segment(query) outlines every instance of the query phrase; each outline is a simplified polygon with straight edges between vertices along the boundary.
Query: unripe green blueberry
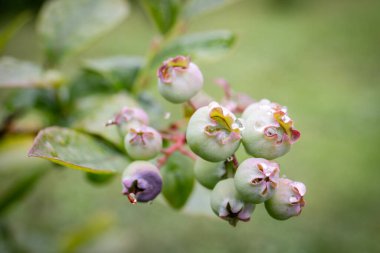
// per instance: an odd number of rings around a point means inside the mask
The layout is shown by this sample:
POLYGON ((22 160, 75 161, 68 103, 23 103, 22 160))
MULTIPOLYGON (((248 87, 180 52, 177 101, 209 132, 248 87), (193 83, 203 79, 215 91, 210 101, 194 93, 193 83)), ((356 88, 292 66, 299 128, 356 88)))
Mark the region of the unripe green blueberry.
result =
POLYGON ((195 163, 194 168, 195 177, 200 184, 209 189, 213 189, 218 182, 222 179, 226 178, 227 176, 227 172, 226 165, 224 161, 215 163, 204 160, 198 157, 195 163))
POLYGON ((292 120, 288 116, 286 107, 284 107, 266 100, 260 100, 262 101, 250 105, 244 112, 242 116, 245 128, 242 132, 242 142, 247 153, 253 156, 272 160, 285 154, 290 150, 291 145, 297 141, 301 133, 294 129, 292 120))
POLYGON ((171 58, 163 62, 163 63, 157 72, 158 80, 158 88, 160 93, 164 98, 173 103, 181 103, 185 102, 197 94, 201 89, 203 85, 203 76, 197 65, 191 62, 190 57, 180 56, 176 56, 178 57, 171 58))
POLYGON ((137 128, 131 128, 125 138, 124 145, 125 143, 125 148, 128 154, 132 159, 139 160, 148 160, 153 158, 157 156, 160 152, 162 148, 162 138, 160 134, 154 129, 150 127, 146 126, 142 126, 137 128))
POLYGON ((135 161, 128 166, 123 173, 122 180, 123 190, 123 194, 127 196, 131 203, 135 204, 137 202, 147 202, 152 200, 161 192, 162 186, 162 178, 160 174, 159 169, 154 165, 148 162, 144 161, 135 161))
MULTIPOLYGON (((245 109, 242 114, 242 118, 246 120, 247 119, 252 115, 256 115, 259 114, 262 116, 267 115, 271 115, 272 107, 276 106, 277 104, 265 99, 260 100, 260 101, 252 103, 248 106, 245 109)), ((272 120, 270 120, 265 123, 272 122, 272 120)), ((264 117, 263 120, 265 120, 268 118, 264 117)))
POLYGON ((235 188, 233 179, 229 178, 218 182, 215 187, 211 193, 211 207, 214 213, 221 218, 228 221, 231 225, 235 226, 238 221, 242 221, 246 222, 250 220, 252 212, 254 211, 255 206, 254 204, 243 201, 238 193, 235 188))
POLYGON ((189 121, 186 132, 187 143, 193 152, 205 160, 213 162, 223 161, 235 153, 240 144, 242 126, 233 113, 221 106, 216 102, 212 102, 207 106, 199 108, 192 116, 189 121))
POLYGON ((291 217, 299 215, 305 205, 305 202, 303 198, 306 192, 306 188, 304 184, 300 182, 296 182, 285 178, 281 178, 277 189, 272 198, 265 202, 265 207, 268 213, 274 218, 280 220, 285 220, 291 217))
POLYGON ((279 164, 260 158, 249 158, 242 162, 239 166, 236 172, 234 179, 236 189, 245 201, 250 202, 257 204, 265 201, 272 197, 277 187, 279 178, 279 164))

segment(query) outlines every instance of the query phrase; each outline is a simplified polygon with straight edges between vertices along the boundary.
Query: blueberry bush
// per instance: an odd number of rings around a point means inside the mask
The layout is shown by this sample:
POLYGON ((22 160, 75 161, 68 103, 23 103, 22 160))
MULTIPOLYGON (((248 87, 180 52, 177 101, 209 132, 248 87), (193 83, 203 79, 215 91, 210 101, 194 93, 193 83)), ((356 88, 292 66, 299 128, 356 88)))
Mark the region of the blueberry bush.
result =
MULTIPOLYGON (((5 105, 1 110, 1 137, 19 131, 38 132, 27 156, 42 158, 61 166, 85 172, 88 180, 95 184, 104 184, 119 176, 122 184, 122 192, 132 204, 152 201, 161 193, 171 207, 178 209, 184 208, 192 192, 195 181, 211 190, 210 207, 216 215, 235 226, 238 221, 249 221, 256 204, 265 203, 266 211, 275 219, 283 220, 300 214, 304 205, 305 185, 280 176, 280 165, 273 160, 286 154, 301 135, 288 115, 286 107, 266 99, 256 100, 245 94, 235 91, 227 81, 220 78, 215 80, 215 85, 223 91, 224 98, 215 99, 202 90, 205 85, 204 74, 195 62, 203 59, 216 60, 231 49, 237 39, 232 31, 221 30, 190 34, 186 32, 187 25, 194 18, 231 1, 167 0, 163 1, 141 0, 139 4, 161 35, 153 37, 145 56, 113 56, 96 59, 83 59, 79 74, 66 73, 61 66, 64 60, 76 54, 120 24, 130 14, 127 2, 120 0, 56 0, 47 2, 39 13, 36 28, 44 52, 42 65, 6 56, 0 58, 0 87, 5 105), (153 85, 164 99, 182 108, 182 115, 173 115, 164 108, 150 92, 153 85), (37 109, 37 123, 28 128, 22 125, 23 116, 37 109), (235 153, 242 145, 250 158, 239 162, 235 153)), ((9 25, 9 32, 1 35, 2 46, 28 17, 23 15, 9 25)), ((15 199, 14 194, 23 195, 28 191, 28 184, 23 183, 9 194, 9 199, 15 199)), ((30 187, 44 174, 38 171, 21 179, 28 180, 30 187)), ((6 201, 0 207, 5 209, 13 201, 6 201)))

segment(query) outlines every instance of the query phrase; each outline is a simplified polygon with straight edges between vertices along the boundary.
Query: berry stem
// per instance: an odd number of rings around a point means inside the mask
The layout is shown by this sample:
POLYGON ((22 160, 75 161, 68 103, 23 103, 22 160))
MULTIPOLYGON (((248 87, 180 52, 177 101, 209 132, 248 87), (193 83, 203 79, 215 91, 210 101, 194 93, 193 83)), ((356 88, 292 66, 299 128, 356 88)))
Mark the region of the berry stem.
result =
POLYGON ((197 156, 192 152, 188 150, 183 146, 179 148, 179 152, 180 152, 184 155, 188 156, 190 158, 195 161, 197 156))
POLYGON ((231 162, 233 165, 234 170, 237 170, 238 166, 239 168, 239 163, 237 159, 235 154, 234 153, 231 157, 231 162))
POLYGON ((239 165, 238 161, 235 154, 233 154, 233 155, 226 159, 224 163, 225 163, 226 173, 227 178, 233 178, 239 165))
POLYGON ((170 134, 162 133, 162 137, 172 142, 173 142, 173 144, 167 148, 162 150, 161 152, 162 152, 164 156, 158 159, 157 162, 157 167, 160 168, 164 165, 169 158, 174 152, 178 151, 184 155, 189 157, 195 161, 196 157, 192 152, 188 150, 184 147, 186 144, 186 137, 184 133, 170 134))

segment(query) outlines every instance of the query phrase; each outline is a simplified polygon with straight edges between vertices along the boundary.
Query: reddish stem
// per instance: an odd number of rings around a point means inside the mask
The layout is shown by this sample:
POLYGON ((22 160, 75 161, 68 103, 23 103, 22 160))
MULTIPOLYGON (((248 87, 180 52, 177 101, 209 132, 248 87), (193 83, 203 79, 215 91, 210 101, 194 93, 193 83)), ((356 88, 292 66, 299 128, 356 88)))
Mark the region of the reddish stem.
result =
POLYGON ((234 154, 226 160, 228 161, 226 162, 232 163, 234 170, 235 170, 239 167, 239 163, 237 159, 235 154, 234 154))
POLYGON ((179 152, 183 153, 182 154, 187 156, 193 160, 196 160, 197 156, 192 152, 188 150, 182 146, 182 147, 179 148, 179 152))
POLYGON ((167 161, 172 154, 177 151, 189 157, 194 160, 195 160, 196 156, 190 151, 185 148, 186 142, 186 137, 184 133, 179 133, 177 134, 162 134, 164 138, 173 142, 173 144, 167 148, 163 150, 162 151, 162 152, 164 156, 160 158, 157 160, 157 164, 158 168, 162 167, 167 161))

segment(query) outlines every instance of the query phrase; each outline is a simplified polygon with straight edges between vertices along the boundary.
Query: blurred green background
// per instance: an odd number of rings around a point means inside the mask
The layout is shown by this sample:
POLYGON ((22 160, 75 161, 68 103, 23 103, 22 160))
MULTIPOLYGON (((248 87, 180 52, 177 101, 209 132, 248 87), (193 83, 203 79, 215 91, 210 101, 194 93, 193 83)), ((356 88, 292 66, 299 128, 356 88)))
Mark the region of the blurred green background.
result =
MULTIPOLYGON (((206 79, 205 90, 217 98, 222 97, 222 92, 214 87, 213 80, 218 77, 226 78, 237 91, 245 92, 257 99, 266 98, 288 106, 290 114, 303 136, 289 154, 276 160, 281 164, 282 173, 293 179, 304 182, 307 186, 306 205, 301 216, 282 222, 270 218, 262 205, 257 206, 250 223, 241 223, 235 228, 211 215, 172 210, 159 200, 150 205, 131 206, 120 194, 121 189, 118 177, 108 185, 100 187, 88 183, 82 172, 66 169, 51 169, 25 198, 0 218, 0 252, 54 252, 74 249, 78 252, 311 252, 380 252, 380 194, 379 177, 380 103, 380 1, 299 1, 271 0, 251 1, 245 0, 191 21, 189 31, 204 31, 212 29, 228 29, 238 34, 238 42, 231 53, 217 61, 197 61, 206 79)), ((78 58, 110 56, 119 54, 143 55, 156 31, 136 5, 132 3, 130 15, 122 25, 82 53, 78 58)), ((33 137, 18 136, 3 140, 0 146, 0 168, 15 167, 14 173, 24 173, 43 168, 47 163, 35 158, 25 158, 33 137)), ((41 52, 34 29, 34 24, 30 23, 17 33, 7 46, 4 53, 21 59, 41 61, 41 52)), ((209 210, 207 196, 191 200, 192 209, 209 210)), ((63 65, 70 71, 77 59, 72 58, 63 65)), ((0 180, 6 182, 9 175, 2 171, 0 180)), ((177 110, 161 99, 169 110, 177 110)), ((240 158, 246 157, 240 152, 240 158)))

